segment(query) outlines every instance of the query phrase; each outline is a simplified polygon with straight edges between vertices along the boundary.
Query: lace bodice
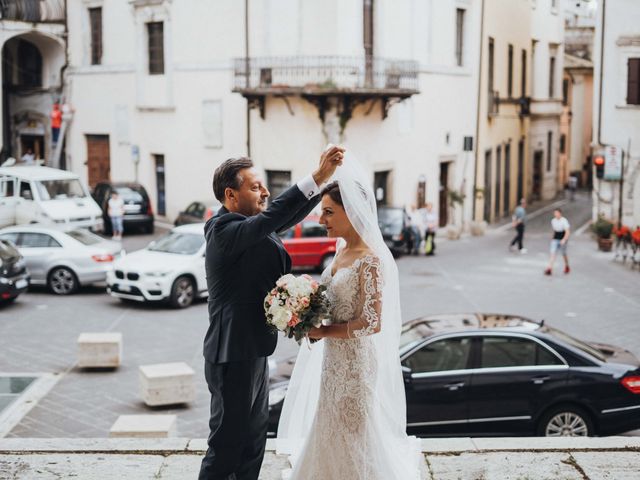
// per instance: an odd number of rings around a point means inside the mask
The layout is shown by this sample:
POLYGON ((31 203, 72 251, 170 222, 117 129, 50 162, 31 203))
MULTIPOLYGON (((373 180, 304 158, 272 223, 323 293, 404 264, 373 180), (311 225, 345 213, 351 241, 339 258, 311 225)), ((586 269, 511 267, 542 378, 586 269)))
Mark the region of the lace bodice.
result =
POLYGON ((380 321, 382 286, 382 277, 380 271, 380 261, 375 255, 366 255, 355 260, 350 266, 338 269, 333 276, 331 264, 321 275, 321 282, 327 286, 326 294, 330 304, 331 322, 336 323, 353 322, 359 326, 353 330, 353 337, 359 337, 372 334, 380 325, 380 321))

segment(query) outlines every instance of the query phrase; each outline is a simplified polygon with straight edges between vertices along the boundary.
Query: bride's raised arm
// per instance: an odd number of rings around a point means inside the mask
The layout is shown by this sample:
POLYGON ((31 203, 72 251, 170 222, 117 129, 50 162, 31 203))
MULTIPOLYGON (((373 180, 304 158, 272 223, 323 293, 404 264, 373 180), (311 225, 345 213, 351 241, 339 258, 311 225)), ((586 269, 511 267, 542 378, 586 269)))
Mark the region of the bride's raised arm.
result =
POLYGON ((308 335, 312 338, 339 338, 344 339, 361 337, 378 333, 381 328, 382 296, 383 282, 380 259, 373 255, 364 256, 358 266, 358 279, 359 291, 356 312, 353 319, 346 323, 335 324, 312 330, 308 335))

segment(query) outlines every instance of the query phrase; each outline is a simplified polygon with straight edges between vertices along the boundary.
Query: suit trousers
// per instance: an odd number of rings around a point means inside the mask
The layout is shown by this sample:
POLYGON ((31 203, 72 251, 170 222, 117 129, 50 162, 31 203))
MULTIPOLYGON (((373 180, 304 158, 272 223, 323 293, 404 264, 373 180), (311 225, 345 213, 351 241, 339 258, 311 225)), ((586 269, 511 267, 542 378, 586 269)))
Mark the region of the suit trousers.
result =
POLYGON ((268 422, 268 390, 269 375, 267 357, 261 357, 256 359, 220 364, 214 364, 205 360, 205 376, 211 396, 208 445, 208 449, 202 462, 198 480, 257 480, 259 475, 265 451, 268 422))

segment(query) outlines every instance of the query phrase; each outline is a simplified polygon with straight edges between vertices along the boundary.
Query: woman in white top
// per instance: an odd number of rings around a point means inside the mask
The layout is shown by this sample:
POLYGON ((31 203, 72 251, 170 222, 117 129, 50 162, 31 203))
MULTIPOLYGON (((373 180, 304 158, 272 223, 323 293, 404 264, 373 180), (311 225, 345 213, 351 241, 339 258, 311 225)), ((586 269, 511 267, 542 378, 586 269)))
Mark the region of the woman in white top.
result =
POLYGON ((553 267, 558 251, 562 254, 565 266, 564 273, 568 274, 570 270, 567 253, 567 246, 570 233, 570 225, 567 219, 562 214, 562 212, 559 208, 554 210, 554 217, 551 221, 551 226, 553 231, 553 235, 550 246, 550 259, 548 267, 545 271, 545 275, 551 275, 553 267))

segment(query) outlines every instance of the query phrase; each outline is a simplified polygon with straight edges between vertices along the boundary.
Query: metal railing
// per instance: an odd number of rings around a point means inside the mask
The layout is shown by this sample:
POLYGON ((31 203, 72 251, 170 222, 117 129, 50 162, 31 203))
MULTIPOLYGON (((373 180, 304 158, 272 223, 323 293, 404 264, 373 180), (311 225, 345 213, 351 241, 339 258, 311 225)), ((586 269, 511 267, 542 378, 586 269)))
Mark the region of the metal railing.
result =
POLYGON ((38 23, 36 22, 63 22, 65 17, 65 9, 64 0, 0 0, 0 20, 11 20, 38 23))
POLYGON ((255 89, 278 89, 297 88, 327 90, 397 90, 418 91, 418 62, 403 60, 392 60, 373 57, 317 56, 292 56, 290 57, 265 57, 237 58, 234 62, 234 88, 238 90, 255 89))

